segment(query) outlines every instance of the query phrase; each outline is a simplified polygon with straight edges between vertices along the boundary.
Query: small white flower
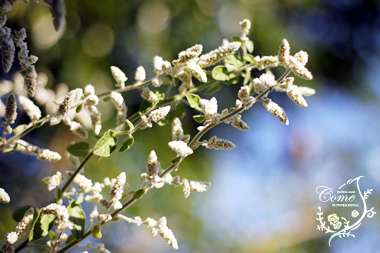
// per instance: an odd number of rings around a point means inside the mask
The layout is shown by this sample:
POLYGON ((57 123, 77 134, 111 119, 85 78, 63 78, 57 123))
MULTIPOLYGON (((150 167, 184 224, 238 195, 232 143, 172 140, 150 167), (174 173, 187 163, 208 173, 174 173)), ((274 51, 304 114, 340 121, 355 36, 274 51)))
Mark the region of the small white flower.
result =
POLYGON ((357 210, 353 210, 351 214, 352 217, 355 218, 359 215, 359 212, 357 210))
POLYGON ((61 158, 61 157, 57 152, 51 151, 47 149, 42 149, 38 151, 37 158, 41 160, 53 161, 60 160, 61 158))
POLYGON ((110 194, 110 201, 113 205, 114 209, 119 209, 121 208, 121 204, 119 201, 122 197, 123 194, 126 181, 126 173, 124 172, 122 172, 117 178, 115 183, 114 184, 110 194))
POLYGON ((214 97, 209 100, 205 99, 200 99, 199 103, 205 115, 206 119, 216 120, 216 118, 218 107, 217 101, 215 97, 214 97))

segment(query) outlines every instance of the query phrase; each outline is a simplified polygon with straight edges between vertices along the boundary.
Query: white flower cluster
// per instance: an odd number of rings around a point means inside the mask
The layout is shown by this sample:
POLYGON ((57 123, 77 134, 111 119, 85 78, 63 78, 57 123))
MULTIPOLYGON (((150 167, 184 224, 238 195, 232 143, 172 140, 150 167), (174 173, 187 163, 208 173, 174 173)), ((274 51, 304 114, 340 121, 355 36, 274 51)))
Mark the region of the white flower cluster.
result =
POLYGON ((31 208, 26 211, 22 219, 18 224, 15 232, 13 232, 6 234, 5 238, 5 242, 3 244, 0 249, 1 249, 5 252, 9 252, 6 250, 11 250, 12 252, 13 248, 9 245, 12 245, 19 239, 24 236, 29 229, 30 226, 33 220, 34 212, 34 208, 31 207, 31 208))
POLYGON ((67 117, 63 119, 64 123, 70 127, 70 131, 79 137, 85 139, 87 139, 88 135, 88 133, 86 129, 79 123, 74 121, 71 121, 69 117, 67 117))
POLYGON ((110 199, 109 201, 115 210, 118 209, 122 208, 122 204, 120 201, 120 200, 122 197, 124 190, 124 189, 126 182, 126 173, 124 172, 122 172, 117 178, 115 183, 114 184, 110 194, 110 199))
MULTIPOLYGON (((88 242, 86 245, 86 249, 88 249, 97 253, 111 253, 110 251, 106 249, 104 244, 97 244, 95 248, 93 248, 92 243, 93 242, 88 242)), ((85 253, 87 253, 87 251, 82 252, 85 253)))
POLYGON ((0 202, 7 203, 11 202, 10 201, 10 197, 6 191, 2 188, 0 188, 0 202))
POLYGON ((159 98, 158 100, 157 94, 156 96, 148 87, 143 87, 143 92, 141 93, 141 97, 146 100, 150 102, 154 103, 158 102, 159 98))
POLYGON ((215 135, 208 140, 209 141, 205 140, 202 142, 202 146, 203 146, 209 149, 213 149, 212 148, 217 150, 220 149, 226 150, 231 149, 237 147, 233 143, 227 140, 217 138, 215 135))
POLYGON ((169 114, 171 107, 172 106, 164 106, 166 107, 161 107, 150 112, 149 116, 147 117, 144 115, 141 116, 141 122, 139 126, 140 129, 144 129, 148 127, 152 127, 152 121, 157 122, 163 119, 169 114))
POLYGON ((114 66, 111 66, 111 71, 114 78, 116 82, 116 87, 120 87, 123 88, 125 87, 125 83, 128 79, 123 71, 121 71, 118 67, 114 66))
POLYGON ((145 81, 146 77, 146 73, 144 68, 143 66, 139 66, 136 70, 135 75, 135 80, 139 83, 145 81))
POLYGON ((266 110, 271 113, 271 114, 277 118, 283 123, 287 125, 289 124, 289 121, 287 116, 283 108, 282 108, 276 103, 271 100, 271 99, 268 98, 264 100, 263 104, 266 110))
POLYGON ((245 37, 247 36, 251 27, 251 23, 250 20, 246 19, 242 20, 244 21, 239 22, 240 25, 240 29, 242 33, 242 36, 245 37))
POLYGON ((23 140, 19 139, 13 142, 5 151, 7 150, 12 151, 18 151, 27 154, 36 155, 38 159, 43 160, 50 161, 54 161, 59 160, 62 158, 61 157, 57 152, 51 151, 47 149, 41 149, 38 147, 30 144, 23 140))
POLYGON ((219 119, 217 116, 217 112, 218 108, 217 101, 215 97, 214 97, 209 100, 205 99, 200 99, 199 103, 204 113, 206 119, 211 121, 211 122, 215 123, 219 121, 219 119))
POLYGON ((175 117, 172 123, 172 140, 181 141, 183 141, 187 143, 190 139, 190 135, 184 135, 184 130, 183 132, 182 124, 179 118, 175 117))
POLYGON ((64 230, 69 229, 71 229, 70 230, 74 228, 74 224, 73 223, 69 221, 69 216, 67 208, 65 206, 54 203, 52 203, 42 209, 43 213, 48 214, 52 214, 56 216, 58 218, 54 223, 57 229, 64 231, 64 230))
POLYGON ((127 108, 125 104, 123 96, 120 93, 113 91, 111 93, 111 99, 114 105, 117 110, 117 125, 119 125, 125 122, 126 118, 127 108))
POLYGON ((181 186, 183 189, 184 197, 187 198, 190 196, 190 193, 195 192, 202 192, 207 191, 207 189, 211 186, 211 182, 201 182, 189 180, 185 178, 182 179, 182 182, 179 176, 175 176, 170 184, 176 187, 181 186))
POLYGON ((152 229, 151 230, 154 237, 155 236, 159 234, 169 245, 175 249, 178 249, 178 243, 172 230, 167 227, 167 220, 165 216, 160 218, 158 221, 154 220, 154 219, 149 217, 144 221, 138 216, 134 217, 133 219, 122 215, 119 215, 119 217, 127 221, 127 222, 136 224, 138 226, 143 225, 147 225, 147 227, 152 229))
POLYGON ((74 105, 77 105, 81 98, 83 94, 83 90, 79 88, 73 90, 68 93, 59 107, 56 114, 53 115, 50 121, 50 125, 55 125, 61 122, 61 121, 68 113, 74 105))
POLYGON ((292 71, 293 73, 301 78, 308 80, 314 79, 311 73, 305 66, 308 60, 308 54, 304 51, 300 51, 293 56, 290 55, 290 47, 289 42, 285 39, 283 39, 279 49, 278 55, 279 65, 283 66, 287 69, 292 71))
POLYGON ((36 121, 40 119, 41 117, 41 112, 38 106, 35 105, 31 100, 24 96, 20 95, 18 97, 19 104, 20 102, 21 107, 27 114, 31 120, 32 121, 36 121))
POLYGON ((168 143, 168 144, 171 149, 176 152, 178 156, 185 157, 192 154, 193 152, 193 150, 189 147, 186 145, 188 144, 183 141, 172 141, 168 143))
POLYGON ((66 179, 62 174, 61 172, 57 171, 57 173, 52 176, 49 180, 48 186, 48 190, 51 191, 58 187, 62 182, 63 181, 67 180, 66 179))

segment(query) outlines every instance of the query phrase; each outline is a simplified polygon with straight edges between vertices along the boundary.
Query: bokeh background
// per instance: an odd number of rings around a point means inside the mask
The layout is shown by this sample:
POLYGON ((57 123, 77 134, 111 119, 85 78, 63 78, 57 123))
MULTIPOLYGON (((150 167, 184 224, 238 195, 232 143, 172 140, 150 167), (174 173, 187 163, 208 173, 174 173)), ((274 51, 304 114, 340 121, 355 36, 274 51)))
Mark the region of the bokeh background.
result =
MULTIPOLYGON (((38 72, 46 72, 49 78, 48 87, 54 90, 59 83, 66 83, 70 88, 83 87, 89 83, 95 86, 97 93, 113 89, 114 82, 109 69, 112 64, 121 68, 132 81, 137 66, 144 65, 148 78, 154 76, 152 60, 156 54, 168 60, 174 60, 179 52, 198 43, 203 44, 205 53, 221 45, 223 38, 229 38, 240 34, 238 22, 247 17, 253 22, 249 36, 255 43, 254 55, 275 55, 283 37, 289 40, 293 54, 302 49, 309 53, 308 67, 314 75, 314 81, 296 80, 296 84, 315 88, 318 93, 308 99, 309 108, 296 107, 283 93, 269 95, 285 109, 291 124, 286 127, 259 105, 242 115, 251 130, 242 132, 228 125, 218 127, 205 137, 216 136, 233 141, 238 146, 230 151, 198 150, 182 163, 177 175, 198 181, 212 181, 212 187, 205 193, 192 194, 188 199, 184 199, 181 189, 168 186, 152 191, 124 213, 128 216, 151 217, 157 219, 165 215, 179 242, 179 252, 377 252, 380 246, 380 217, 378 213, 372 219, 364 219, 361 226, 354 232, 355 238, 335 238, 328 247, 328 235, 316 229, 318 205, 325 215, 341 211, 319 201, 316 187, 324 185, 336 189, 349 179, 364 176, 360 181, 362 190, 374 189, 366 204, 379 213, 380 207, 380 103, 380 3, 374 0, 198 0, 194 1, 156 0, 114 0, 102 1, 84 0, 79 1, 66 1, 66 29, 58 34, 54 31, 48 6, 32 2, 26 6, 22 1, 14 5, 7 24, 14 29, 27 28, 30 51, 40 58, 36 65, 38 72)), ((41 179, 57 172, 72 169, 66 158, 54 164, 42 162, 32 157, 16 153, 0 156, 0 186, 10 194, 12 200, 8 205, 0 204, 0 238, 17 226, 11 217, 14 209, 27 204, 41 207, 49 203, 51 196, 41 179)), ((146 159, 151 149, 155 149, 163 167, 168 166, 174 154, 167 146, 170 136, 170 125, 135 133, 135 145, 127 152, 115 154, 110 158, 91 162, 85 169, 86 175, 94 181, 101 181, 105 176, 115 177, 122 171, 126 171, 130 185, 136 188, 139 176, 145 169, 146 159)), ((122 221, 104 226, 102 241, 111 252, 174 252, 161 237, 154 238, 146 227, 137 227, 122 221)), ((52 127, 45 126, 28 134, 24 139, 31 143, 58 151, 64 156, 66 144, 79 140, 69 132, 66 126, 60 125, 52 127)), ((224 85, 214 96, 218 98, 220 110, 234 104, 239 85, 231 86, 224 85)), ((137 90, 124 94, 130 116, 137 111, 142 100, 137 90)), ((103 129, 114 126, 115 113, 109 104, 102 103, 103 129)), ((195 135, 197 125, 189 115, 183 121, 185 132, 195 135)), ((11 80, 20 68, 17 61, 8 75, 1 72, 1 79, 11 80)), ((18 124, 29 122, 27 116, 19 111, 18 124)), ((90 137, 90 142, 95 143, 97 139, 90 137)), ((280 68, 274 72, 280 76, 280 68)))

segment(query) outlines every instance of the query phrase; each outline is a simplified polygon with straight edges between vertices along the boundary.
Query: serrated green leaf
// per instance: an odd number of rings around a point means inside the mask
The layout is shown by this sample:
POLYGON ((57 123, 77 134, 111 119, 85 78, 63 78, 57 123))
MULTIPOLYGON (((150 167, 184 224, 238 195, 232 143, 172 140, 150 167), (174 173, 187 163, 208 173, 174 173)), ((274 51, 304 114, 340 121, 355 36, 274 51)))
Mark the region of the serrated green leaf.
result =
POLYGON ((253 41, 249 40, 247 41, 245 41, 245 45, 248 52, 251 53, 252 53, 254 49, 254 45, 253 41))
POLYGON ((223 81, 229 80, 229 75, 227 68, 223 66, 216 66, 212 71, 212 75, 213 79, 223 81))
POLYGON ((243 67, 244 63, 240 54, 238 53, 234 53, 225 57, 224 60, 225 63, 236 67, 237 68, 243 67))
POLYGON ((70 234, 66 240, 66 245, 70 243, 71 242, 76 240, 75 236, 72 234, 70 234))
POLYGON ((112 97, 108 96, 104 98, 103 99, 104 102, 108 102, 112 99, 110 98, 112 97))
POLYGON ((205 116, 203 115, 194 115, 193 117, 196 122, 201 123, 205 121, 205 116))
POLYGON ((128 136, 124 142, 123 142, 121 147, 119 151, 120 152, 126 151, 127 150, 133 145, 134 141, 134 139, 132 135, 128 135, 128 136))
POLYGON ((93 151, 95 155, 97 155, 101 157, 109 157, 111 154, 116 148, 117 141, 117 137, 115 135, 114 131, 110 130, 108 130, 101 139, 100 138, 96 144, 95 143, 94 151, 93 151))
POLYGON ((190 107, 195 108, 199 108, 199 104, 200 98, 198 95, 194 94, 188 94, 190 95, 186 95, 186 98, 190 106, 190 107))
POLYGON ((243 56, 243 58, 244 60, 250 63, 254 63, 255 61, 253 56, 251 55, 247 55, 249 54, 243 56))
POLYGON ((29 241, 33 241, 41 238, 46 236, 53 227, 54 225, 54 221, 57 217, 52 214, 45 214, 41 211, 38 218, 33 225, 31 229, 31 231, 29 235, 29 241))
POLYGON ((83 237, 83 236, 85 229, 85 223, 86 217, 84 212, 82 209, 81 205, 74 201, 72 201, 67 209, 70 217, 69 219, 73 224, 74 222, 74 229, 72 230, 71 231, 74 236, 77 240, 83 237))
POLYGON ((133 196, 134 199, 139 199, 145 194, 147 190, 145 189, 140 189, 136 191, 133 196))
POLYGON ((71 154, 75 156, 82 157, 86 157, 90 151, 90 144, 87 142, 75 142, 77 143, 69 144, 67 147, 67 151, 71 154))
POLYGON ((78 105, 76 109, 76 113, 77 113, 81 112, 83 105, 83 103, 82 103, 78 105))
POLYGON ((232 39, 234 42, 238 42, 243 43, 244 40, 239 36, 233 36, 232 39))
POLYGON ((22 124, 20 125, 18 125, 15 129, 14 127, 13 132, 16 136, 17 135, 21 133, 27 128, 27 125, 26 124, 22 124))
POLYGON ((221 86, 220 82, 217 82, 216 84, 212 86, 204 92, 204 93, 209 95, 214 93, 220 89, 221 87, 221 86))
POLYGON ((96 239, 99 238, 103 237, 102 236, 99 225, 96 225, 92 228, 91 233, 92 237, 96 239))
POLYGON ((27 211, 32 207, 34 206, 26 205, 28 206, 21 207, 15 210, 12 215, 13 219, 17 222, 20 222, 24 216, 26 212, 27 211))
POLYGON ((124 130, 128 130, 126 131, 131 130, 135 127, 134 126, 133 123, 127 119, 126 120, 125 124, 126 122, 126 129, 124 130))

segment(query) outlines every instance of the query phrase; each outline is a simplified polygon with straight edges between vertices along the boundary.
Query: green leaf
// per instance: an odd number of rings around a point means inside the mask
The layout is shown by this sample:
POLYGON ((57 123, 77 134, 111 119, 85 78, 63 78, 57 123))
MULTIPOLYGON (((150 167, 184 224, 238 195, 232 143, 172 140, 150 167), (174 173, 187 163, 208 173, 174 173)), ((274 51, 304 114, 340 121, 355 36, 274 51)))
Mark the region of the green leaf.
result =
POLYGON ((95 143, 94 151, 93 151, 95 155, 97 155, 101 157, 109 157, 111 154, 116 148, 117 141, 117 137, 115 136, 115 132, 111 130, 108 130, 101 139, 100 138, 96 144, 95 143))
POLYGON ((82 103, 78 105, 76 109, 76 113, 77 113, 81 112, 83 105, 83 103, 82 103))
POLYGON ((255 61, 253 56, 251 55, 247 55, 249 54, 243 56, 243 58, 244 60, 250 63, 254 63, 255 61))
POLYGON ((101 238, 102 236, 99 225, 95 225, 91 231, 91 234, 93 238, 98 239, 96 238, 101 238))
POLYGON ((17 149, 17 145, 18 145, 20 144, 16 144, 16 145, 12 147, 8 147, 2 151, 2 154, 9 154, 15 152, 17 149))
POLYGON ((251 77, 251 71, 249 71, 247 70, 245 74, 245 76, 244 80, 243 85, 245 85, 250 81, 251 77))
POLYGON ((231 74, 230 75, 230 79, 226 81, 223 82, 228 85, 234 84, 237 84, 239 81, 240 76, 239 75, 231 74))
POLYGON ((126 151, 127 150, 133 145, 134 141, 134 139, 132 135, 128 135, 128 136, 124 142, 123 142, 121 147, 119 151, 120 152, 126 151))
POLYGON ((163 84, 169 84, 173 81, 168 77, 164 77, 162 80, 163 84))
POLYGON ((169 119, 171 120, 175 118, 176 117, 181 118, 179 119, 183 118, 186 114, 186 112, 185 112, 183 104, 180 101, 175 107, 174 109, 170 111, 169 115, 169 119))
POLYGON ((14 211, 12 215, 13 219, 17 222, 20 222, 24 216, 26 212, 27 211, 32 207, 34 206, 26 205, 28 206, 21 207, 14 211))
POLYGON ((124 130, 128 130, 126 131, 131 130, 135 127, 134 126, 133 123, 127 119, 126 118, 126 123, 125 121, 127 128, 124 130))
POLYGON ((165 117, 165 118, 157 122, 157 123, 159 126, 163 126, 167 124, 169 120, 169 117, 165 117))
POLYGON ((77 198, 75 202, 78 204, 82 203, 84 198, 84 194, 82 193, 80 193, 77 198))
POLYGON ((180 156, 176 156, 178 157, 173 158, 171 162, 173 164, 178 164, 181 160, 182 157, 180 156))
POLYGON ((69 220, 74 223, 74 229, 72 230, 71 231, 75 238, 78 240, 82 238, 85 230, 85 223, 86 217, 84 212, 82 209, 81 205, 74 201, 72 202, 71 202, 67 210, 68 210, 69 216, 70 216, 69 220))
POLYGON ((251 53, 252 53, 254 49, 254 45, 253 41, 249 40, 247 41, 245 41, 245 45, 248 52, 251 53))
POLYGON ((76 240, 75 236, 72 234, 70 234, 66 240, 66 245, 70 243, 71 242, 76 240))
POLYGON ((136 191, 133 196, 134 199, 139 199, 145 194, 147 190, 145 189, 140 189, 136 191))
POLYGON ((113 217, 111 221, 114 222, 116 222, 120 220, 121 219, 117 216, 113 217))
POLYGON ((63 193, 61 189, 60 188, 56 188, 57 190, 57 198, 58 200, 62 199, 63 195, 63 193))
POLYGON ((153 91, 153 93, 157 96, 159 100, 164 100, 165 98, 165 93, 160 93, 160 92, 156 90, 157 91, 153 91))
POLYGON ((229 77, 227 68, 223 66, 216 66, 212 71, 212 75, 213 79, 223 81, 229 80, 229 77))
POLYGON ((205 116, 203 115, 194 115, 193 117, 196 122, 201 123, 205 121, 205 116))
POLYGON ((149 112, 150 109, 153 108, 154 104, 155 106, 155 103, 147 101, 148 100, 143 100, 143 102, 142 102, 140 107, 139 114, 142 115, 147 114, 145 113, 149 112))
POLYGON ((53 227, 54 225, 54 221, 57 217, 52 214, 45 214, 41 211, 39 211, 39 215, 37 220, 34 223, 31 228, 31 230, 29 236, 29 241, 33 241, 41 238, 46 236, 53 227))
POLYGON ((49 237, 50 241, 54 241, 56 238, 55 233, 51 231, 49 231, 49 237))
POLYGON ((110 98, 112 97, 108 96, 104 98, 103 99, 104 102, 108 102, 112 99, 110 98))
POLYGON ((25 124, 20 124, 22 125, 18 125, 14 130, 13 128, 13 132, 16 136, 17 135, 23 132, 27 127, 27 125, 25 124))
POLYGON ((243 43, 244 41, 241 37, 237 36, 233 36, 232 39, 234 42, 238 42, 243 43))
POLYGON ((194 94, 188 94, 190 95, 186 95, 187 100, 190 106, 190 107, 195 108, 199 108, 199 104, 200 98, 198 95, 194 94))
POLYGON ((43 125, 44 121, 43 119, 32 123, 34 127, 38 128, 39 127, 43 125))
POLYGON ((47 184, 49 184, 50 178, 52 177, 46 177, 42 179, 44 183, 45 182, 47 184))
POLYGON ((86 157, 90 151, 90 144, 87 142, 75 142, 77 143, 69 144, 67 147, 67 151, 71 154, 75 156, 82 157, 86 157))
POLYGON ((212 94, 219 90, 221 87, 221 86, 220 82, 217 82, 216 84, 212 86, 203 93, 208 94, 212 94))
POLYGON ((238 53, 234 53, 225 57, 224 60, 225 63, 236 67, 237 68, 243 67, 244 63, 240 54, 238 53))

